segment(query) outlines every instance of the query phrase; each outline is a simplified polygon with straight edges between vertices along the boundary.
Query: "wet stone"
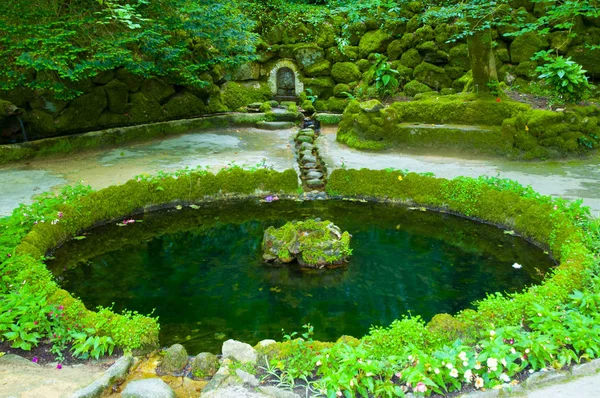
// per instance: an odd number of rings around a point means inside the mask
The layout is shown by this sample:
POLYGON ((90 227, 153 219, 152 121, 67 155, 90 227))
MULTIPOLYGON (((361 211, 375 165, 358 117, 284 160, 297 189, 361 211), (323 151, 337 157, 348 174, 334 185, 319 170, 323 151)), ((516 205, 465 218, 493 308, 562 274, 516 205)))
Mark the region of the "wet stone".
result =
POLYGON ((313 169, 317 167, 316 163, 312 162, 314 163, 309 163, 303 164, 303 168, 306 169, 313 169))
POLYGON ((324 186, 324 182, 320 179, 310 179, 312 180, 307 180, 306 185, 311 188, 320 188, 324 186))
POLYGON ((300 147, 300 150, 303 151, 309 150, 312 151, 314 147, 314 145, 310 143, 302 143, 300 147))
POLYGON ((314 169, 312 169, 307 172, 306 177, 309 179, 320 179, 323 177, 323 173, 320 172, 314 169))
POLYGON ((312 151, 310 150, 307 150, 300 152, 301 157, 312 156, 312 151))
POLYGON ((301 163, 306 167, 309 164, 315 165, 310 168, 317 166, 316 165, 317 160, 315 156, 311 155, 307 155, 309 156, 305 156, 301 159, 301 163))
POLYGON ((160 365, 160 371, 165 374, 178 373, 182 371, 187 365, 188 361, 188 357, 187 353, 185 349, 182 345, 178 344, 174 344, 167 350, 164 358, 160 365))
POLYGON ((315 133, 314 130, 310 129, 302 129, 298 134, 298 136, 306 136, 314 138, 315 137, 315 133))
POLYGON ((296 142, 301 143, 311 143, 313 142, 313 138, 309 136, 299 136, 296 138, 296 142))

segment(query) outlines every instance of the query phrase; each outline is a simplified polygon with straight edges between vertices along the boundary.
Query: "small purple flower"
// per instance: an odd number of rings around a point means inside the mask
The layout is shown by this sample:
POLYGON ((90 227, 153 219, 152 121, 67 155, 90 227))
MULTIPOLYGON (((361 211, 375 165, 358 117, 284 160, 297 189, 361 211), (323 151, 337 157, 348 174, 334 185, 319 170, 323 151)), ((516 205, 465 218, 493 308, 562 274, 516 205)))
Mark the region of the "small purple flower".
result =
POLYGON ((63 218, 63 213, 62 212, 58 212, 58 216, 59 218, 63 218))
POLYGON ((62 369, 62 364, 58 363, 56 367, 58 370, 62 369))
POLYGON ((270 203, 271 202, 274 200, 273 196, 267 196, 265 199, 265 201, 270 203))
POLYGON ((39 359, 38 357, 33 357, 32 360, 33 361, 31 362, 38 363, 39 359))

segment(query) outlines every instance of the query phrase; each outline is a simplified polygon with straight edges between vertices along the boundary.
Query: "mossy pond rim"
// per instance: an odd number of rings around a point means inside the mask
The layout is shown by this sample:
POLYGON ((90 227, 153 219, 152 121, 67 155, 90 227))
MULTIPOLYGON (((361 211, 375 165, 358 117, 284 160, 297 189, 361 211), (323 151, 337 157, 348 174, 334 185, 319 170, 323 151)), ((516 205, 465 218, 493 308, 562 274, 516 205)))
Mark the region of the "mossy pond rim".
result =
POLYGON ((90 230, 57 249, 48 265, 62 286, 83 301, 89 307, 114 305, 115 310, 129 309, 160 316, 162 346, 180 342, 191 352, 207 351, 218 352, 224 339, 233 338, 251 343, 268 338, 280 340, 282 328, 287 332, 298 330, 307 322, 315 326, 315 339, 330 342, 345 334, 360 337, 373 325, 385 326, 404 315, 420 316, 427 320, 437 313, 454 313, 495 291, 514 292, 541 281, 554 262, 544 251, 519 237, 507 234, 501 229, 452 215, 391 204, 338 201, 299 201, 283 200, 267 203, 252 200, 228 201, 151 212, 130 217, 139 222, 117 225, 113 222, 90 230), (334 270, 304 271, 293 266, 275 267, 262 263, 260 248, 263 232, 269 225, 280 226, 287 221, 305 219, 309 216, 330 220, 352 234, 353 255, 347 267, 334 270), (522 265, 521 269, 512 268, 514 263, 522 265))

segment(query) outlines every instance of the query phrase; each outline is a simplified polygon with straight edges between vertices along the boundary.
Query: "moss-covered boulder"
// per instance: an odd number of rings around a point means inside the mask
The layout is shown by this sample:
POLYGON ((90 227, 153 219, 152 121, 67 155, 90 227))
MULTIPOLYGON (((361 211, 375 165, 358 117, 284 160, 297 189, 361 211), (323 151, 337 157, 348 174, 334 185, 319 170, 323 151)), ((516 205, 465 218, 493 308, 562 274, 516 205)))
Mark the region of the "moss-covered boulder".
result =
POLYGON ((333 90, 333 95, 336 97, 341 98, 345 98, 349 97, 344 93, 350 93, 351 91, 350 87, 348 84, 340 83, 335 86, 333 90))
POLYGON ((54 122, 58 131, 90 130, 96 127, 99 116, 107 106, 107 99, 105 91, 103 87, 96 87, 91 93, 82 95, 70 102, 68 106, 54 122))
POLYGON ((440 67, 426 62, 423 62, 414 68, 413 75, 414 79, 418 80, 419 82, 423 83, 436 90, 438 90, 444 87, 449 87, 452 85, 452 81, 446 73, 444 69, 440 67))
POLYGON ((40 110, 32 110, 34 111, 27 112, 22 116, 23 122, 27 124, 28 128, 29 138, 40 138, 49 137, 55 134, 56 130, 56 126, 53 119, 52 115, 40 110))
POLYGON ((113 69, 102 71, 92 78, 93 83, 101 85, 107 84, 109 82, 113 79, 115 75, 115 71, 113 69))
POLYGON ((317 45, 323 48, 328 48, 332 47, 336 45, 337 30, 330 22, 325 22, 320 24, 316 33, 316 37, 315 41, 317 45))
POLYGON ((392 38, 389 34, 380 29, 371 31, 365 33, 360 40, 358 47, 359 47, 359 55, 361 58, 365 58, 371 53, 382 53, 386 51, 387 45, 391 42, 392 38))
POLYGON ((232 71, 230 76, 230 80, 237 81, 258 80, 260 76, 260 64, 257 62, 252 62, 244 64, 238 66, 232 71))
POLYGON ((325 59, 309 66, 304 69, 304 75, 310 77, 326 76, 330 75, 331 71, 331 62, 325 59))
POLYGON ((331 71, 331 75, 336 83, 349 83, 357 81, 361 78, 362 75, 357 65, 351 62, 343 62, 334 64, 331 71))
POLYGON ((204 113, 206 107, 203 101, 188 91, 184 91, 184 92, 177 94, 170 98, 168 102, 163 107, 165 116, 169 119, 176 119, 199 115, 204 113))
POLYGON ((568 53, 567 56, 571 57, 574 61, 580 64, 586 70, 588 75, 593 74, 600 77, 600 50, 594 50, 592 51, 584 45, 580 46, 576 46, 571 48, 568 53))
POLYGON ((239 83, 230 81, 224 84, 221 89, 223 102, 226 107, 230 110, 235 111, 249 104, 256 102, 262 102, 270 100, 272 96, 270 89, 267 84, 258 81, 239 83))
POLYGON ((404 90, 404 91, 408 96, 413 97, 418 94, 421 93, 429 92, 433 91, 430 87, 416 80, 412 80, 405 85, 404 90))
POLYGON ((192 361, 191 370, 190 370, 192 375, 197 378, 205 378, 214 376, 218 369, 220 365, 219 360, 216 355, 206 352, 197 355, 192 361))
POLYGON ((314 94, 321 98, 327 98, 333 95, 333 89, 335 85, 334 80, 330 77, 318 77, 314 78, 305 78, 301 81, 304 83, 305 88, 310 88, 314 94))
POLYGON ((172 86, 166 83, 162 80, 157 78, 152 78, 150 79, 145 79, 141 86, 140 90, 147 98, 155 101, 160 104, 164 104, 170 96, 176 93, 172 86))
POLYGON ((60 114, 68 104, 68 101, 60 100, 53 98, 47 98, 43 96, 36 96, 28 102, 32 109, 37 110, 43 111, 50 114, 55 115, 60 114))
POLYGON ((435 36, 433 28, 429 25, 424 25, 424 26, 417 29, 414 33, 414 39, 417 44, 422 43, 428 41, 433 41, 435 38, 435 36))
POLYGON ((352 252, 349 246, 351 236, 347 231, 343 232, 339 228, 329 221, 310 220, 289 222, 280 228, 270 227, 265 231, 262 244, 263 254, 263 259, 268 262, 289 263, 296 260, 303 266, 317 268, 340 265, 346 262, 352 252))
POLYGON ((325 59, 325 54, 323 48, 316 45, 308 44, 304 44, 306 45, 301 45, 294 48, 293 54, 297 62, 301 69, 308 67, 317 63, 325 59))
POLYGON ((470 63, 468 47, 466 44, 462 43, 452 47, 449 51, 449 65, 451 66, 460 67, 465 70, 469 70, 471 68, 470 63))
POLYGON ((413 48, 411 48, 402 54, 400 61, 401 64, 409 68, 414 68, 419 65, 422 61, 422 57, 417 49, 413 48))
POLYGON ((109 111, 117 114, 124 113, 126 110, 129 99, 129 90, 127 86, 118 79, 113 79, 104 86, 107 98, 109 111))
POLYGON ((182 345, 178 344, 174 344, 169 348, 165 351, 163 360, 161 362, 159 368, 160 373, 165 374, 170 374, 182 372, 188 364, 188 357, 187 353, 185 349, 182 345))
POLYGON ((528 32, 521 36, 517 36, 510 46, 510 54, 512 63, 517 64, 525 61, 529 61, 536 52, 546 49, 549 45, 548 41, 542 36, 534 32, 528 32))
POLYGON ((136 93, 130 94, 130 106, 128 112, 131 123, 145 123, 164 120, 163 110, 158 102, 145 96, 141 91, 136 93))
POLYGON ((536 61, 522 61, 514 70, 515 74, 529 80, 534 80, 538 75, 536 69, 538 65, 536 61))
POLYGON ((126 85, 129 92, 135 92, 139 90, 141 85, 144 80, 142 76, 134 74, 123 68, 116 69, 115 77, 121 82, 126 85))
POLYGON ((402 40, 398 39, 393 41, 388 45, 387 50, 387 55, 389 60, 392 61, 399 59, 402 54, 405 50, 402 40))

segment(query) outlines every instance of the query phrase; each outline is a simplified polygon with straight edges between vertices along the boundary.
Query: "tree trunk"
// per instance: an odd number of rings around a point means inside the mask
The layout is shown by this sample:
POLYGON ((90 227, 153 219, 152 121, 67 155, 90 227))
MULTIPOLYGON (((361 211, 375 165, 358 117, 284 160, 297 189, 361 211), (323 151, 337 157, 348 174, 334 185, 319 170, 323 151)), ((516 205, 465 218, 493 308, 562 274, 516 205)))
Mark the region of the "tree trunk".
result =
POLYGON ((492 50, 492 38, 490 28, 482 31, 477 31, 472 35, 468 37, 467 42, 473 77, 473 89, 476 94, 486 94, 490 93, 490 88, 487 83, 494 82, 498 83, 498 79, 494 54, 492 50))

